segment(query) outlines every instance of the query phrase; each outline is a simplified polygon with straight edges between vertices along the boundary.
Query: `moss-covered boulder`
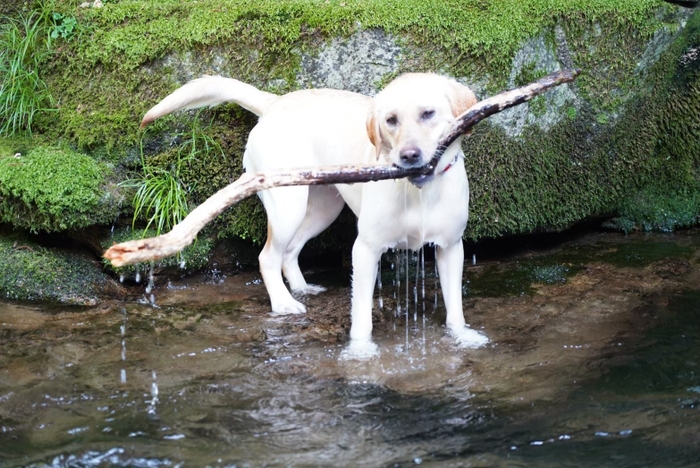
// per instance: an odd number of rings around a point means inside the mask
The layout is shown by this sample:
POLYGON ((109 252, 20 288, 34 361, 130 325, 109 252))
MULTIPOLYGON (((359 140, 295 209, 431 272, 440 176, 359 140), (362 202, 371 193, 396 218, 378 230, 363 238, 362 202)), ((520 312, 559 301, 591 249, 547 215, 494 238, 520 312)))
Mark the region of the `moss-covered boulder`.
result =
POLYGON ((118 189, 112 167, 89 156, 66 148, 41 146, 31 147, 25 153, 21 145, 13 146, 6 140, 0 147, 0 222, 35 232, 41 231, 50 232, 73 230, 101 224, 110 224, 117 218, 124 203, 123 191, 118 189))
POLYGON ((56 302, 75 305, 95 305, 107 297, 116 298, 125 296, 125 289, 111 277, 102 272, 96 259, 83 252, 56 247, 48 248, 28 237, 14 233, 0 232, 0 298, 16 300, 34 300, 56 302))

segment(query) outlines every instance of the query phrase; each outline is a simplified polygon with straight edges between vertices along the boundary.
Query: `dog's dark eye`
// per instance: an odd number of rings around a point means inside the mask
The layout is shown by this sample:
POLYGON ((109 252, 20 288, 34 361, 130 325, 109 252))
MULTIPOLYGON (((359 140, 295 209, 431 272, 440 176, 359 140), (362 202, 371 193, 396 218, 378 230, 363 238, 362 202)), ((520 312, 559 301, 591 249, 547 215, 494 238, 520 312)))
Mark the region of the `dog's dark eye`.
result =
POLYGON ((397 125, 398 121, 397 117, 395 116, 391 116, 387 118, 386 123, 391 126, 393 126, 397 125))
POLYGON ((435 116, 435 110, 426 110, 422 112, 421 117, 422 120, 428 120, 435 116))

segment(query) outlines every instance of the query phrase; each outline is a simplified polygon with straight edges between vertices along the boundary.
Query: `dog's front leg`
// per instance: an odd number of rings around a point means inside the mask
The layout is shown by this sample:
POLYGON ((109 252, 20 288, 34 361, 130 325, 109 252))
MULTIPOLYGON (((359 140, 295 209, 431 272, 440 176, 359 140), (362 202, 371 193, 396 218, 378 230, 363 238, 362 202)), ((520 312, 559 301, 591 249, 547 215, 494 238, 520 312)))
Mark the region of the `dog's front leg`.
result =
POLYGON ((459 345, 465 347, 478 347, 488 342, 488 337, 468 327, 465 322, 462 307, 462 279, 464 255, 461 239, 446 247, 440 246, 437 251, 437 262, 440 281, 447 313, 446 324, 451 333, 455 336, 459 345))
POLYGON ((353 245, 352 258, 353 268, 350 343, 343 353, 343 358, 358 359, 372 357, 378 355, 378 347, 371 341, 372 325, 372 310, 373 296, 379 260, 382 252, 374 249, 359 237, 353 245))

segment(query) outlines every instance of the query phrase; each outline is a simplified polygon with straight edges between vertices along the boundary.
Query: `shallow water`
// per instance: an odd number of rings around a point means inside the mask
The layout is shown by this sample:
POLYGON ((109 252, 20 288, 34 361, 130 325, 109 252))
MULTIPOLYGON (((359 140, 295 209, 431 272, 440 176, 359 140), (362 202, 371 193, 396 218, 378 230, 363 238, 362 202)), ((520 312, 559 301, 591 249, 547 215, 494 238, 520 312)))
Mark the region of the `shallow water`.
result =
POLYGON ((302 317, 270 317, 263 287, 254 273, 200 278, 155 287, 156 307, 136 300, 86 309, 0 302, 0 466, 397 466, 550 467, 700 467, 700 243, 697 230, 673 235, 590 235, 546 248, 522 246, 502 257, 479 251, 476 267, 468 250, 465 274, 465 314, 469 323, 489 336, 493 343, 479 350, 457 349, 441 325, 445 312, 433 302, 435 282, 431 260, 426 258, 425 302, 402 287, 396 296, 408 314, 396 314, 390 259, 383 262, 383 312, 377 311, 374 336, 382 356, 366 363, 338 360, 347 338, 349 297, 348 271, 316 271, 312 281, 332 286, 326 294, 308 299, 309 313, 302 317))

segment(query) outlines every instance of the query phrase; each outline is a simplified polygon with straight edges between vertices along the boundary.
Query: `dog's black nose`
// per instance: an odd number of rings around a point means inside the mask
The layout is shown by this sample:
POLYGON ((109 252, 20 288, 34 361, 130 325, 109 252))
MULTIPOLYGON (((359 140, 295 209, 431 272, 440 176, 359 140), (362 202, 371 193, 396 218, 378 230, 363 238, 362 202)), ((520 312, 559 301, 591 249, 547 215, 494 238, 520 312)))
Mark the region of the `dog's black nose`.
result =
POLYGON ((412 147, 407 147, 401 150, 399 155, 402 162, 410 165, 414 165, 419 162, 420 162, 421 158, 421 151, 418 147, 410 146, 412 147))

